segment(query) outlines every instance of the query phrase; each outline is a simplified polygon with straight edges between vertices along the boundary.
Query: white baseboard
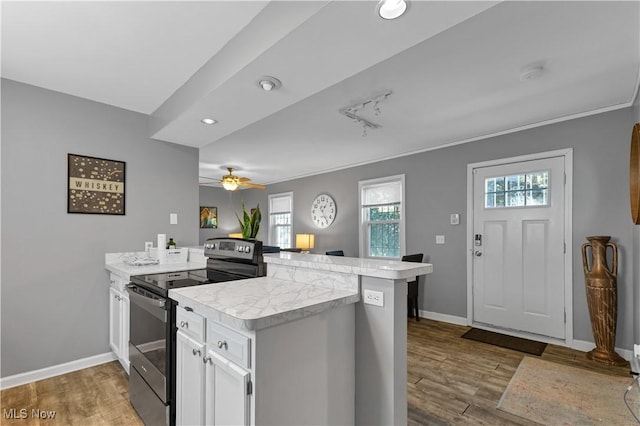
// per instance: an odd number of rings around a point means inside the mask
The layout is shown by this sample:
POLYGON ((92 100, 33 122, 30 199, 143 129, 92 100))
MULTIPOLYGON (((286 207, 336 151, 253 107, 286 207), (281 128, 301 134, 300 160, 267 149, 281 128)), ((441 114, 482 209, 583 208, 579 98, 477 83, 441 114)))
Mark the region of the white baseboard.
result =
POLYGON ((445 314, 434 312, 429 311, 419 310, 419 317, 424 318, 453 324, 460 325, 467 325, 467 317, 461 317, 445 314))
POLYGON ((0 378, 0 390, 2 390, 49 378, 63 374, 106 363, 118 359, 113 352, 97 355, 45 368, 2 378, 0 378))
MULTIPOLYGON (((584 352, 588 352, 596 347, 593 342, 577 340, 573 340, 573 345, 572 343, 571 348, 584 352)), ((615 351, 623 358, 628 361, 632 358, 633 354, 632 350, 623 349, 619 348, 615 348, 615 351)))
MULTIPOLYGON (((431 319, 434 320, 459 325, 467 325, 467 317, 461 317, 429 311, 419 310, 419 314, 421 318, 431 319)), ((577 340, 574 339, 570 347, 583 352, 588 352, 595 348, 595 344, 593 342, 577 340)), ((623 358, 628 361, 633 357, 633 351, 631 350, 616 348, 616 352, 623 358)), ((558 342, 552 342, 555 344, 562 344, 558 342)))

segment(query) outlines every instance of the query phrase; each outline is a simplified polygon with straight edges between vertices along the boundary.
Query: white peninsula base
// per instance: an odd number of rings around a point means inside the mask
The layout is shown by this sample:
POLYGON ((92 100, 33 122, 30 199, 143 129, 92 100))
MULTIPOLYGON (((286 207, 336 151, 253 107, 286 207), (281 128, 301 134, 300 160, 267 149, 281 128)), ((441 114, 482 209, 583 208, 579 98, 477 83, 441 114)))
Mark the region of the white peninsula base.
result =
POLYGON ((272 315, 257 314, 254 309, 234 317, 234 307, 215 309, 216 304, 229 297, 231 292, 245 293, 244 308, 249 303, 261 305, 269 312, 269 299, 261 296, 260 283, 266 292, 279 288, 306 289, 304 285, 267 278, 236 281, 225 290, 220 288, 222 284, 171 290, 170 295, 177 303, 176 425, 206 424, 211 425, 298 425, 305 424, 328 425, 348 425, 354 423, 355 379, 354 374, 355 346, 353 337, 355 330, 354 302, 358 300, 357 293, 324 289, 311 300, 332 298, 319 303, 325 307, 318 312, 318 302, 305 307, 291 300, 279 306, 288 295, 280 293, 280 302, 274 302, 272 315), (246 296, 247 292, 258 296, 254 299, 246 296))
POLYGON ((414 263, 292 253, 265 255, 268 276, 244 280, 171 290, 169 294, 185 312, 185 324, 177 317, 178 339, 186 342, 189 334, 199 329, 200 341, 191 339, 192 346, 182 346, 183 356, 178 355, 177 424, 195 423, 220 424, 283 425, 319 424, 326 425, 401 425, 407 423, 407 279, 432 272, 432 265, 414 263), (373 290, 383 294, 381 306, 365 304, 361 295, 366 290, 373 290), (202 396, 196 399, 190 392, 193 388, 202 390, 202 396), (194 401, 200 401, 196 409, 180 407, 192 407, 194 401), (195 412, 200 418, 186 418, 195 412))

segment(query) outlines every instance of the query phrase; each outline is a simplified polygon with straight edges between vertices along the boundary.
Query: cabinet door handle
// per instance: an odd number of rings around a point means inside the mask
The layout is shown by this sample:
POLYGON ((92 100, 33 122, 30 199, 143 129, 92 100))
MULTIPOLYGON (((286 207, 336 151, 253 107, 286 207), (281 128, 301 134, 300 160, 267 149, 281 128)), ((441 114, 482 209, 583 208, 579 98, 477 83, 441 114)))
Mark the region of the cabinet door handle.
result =
POLYGON ((206 364, 207 364, 208 361, 211 365, 212 364, 212 360, 211 357, 205 357, 207 356, 203 357, 203 363, 206 364))
POLYGON ((184 321, 181 321, 180 324, 181 327, 184 328, 188 328, 188 322, 184 321))
POLYGON ((218 341, 217 344, 218 348, 220 349, 224 348, 225 350, 229 347, 228 346, 226 341, 218 341))
POLYGON ((193 355, 196 356, 200 356, 201 352, 199 349, 193 348, 192 351, 193 355))

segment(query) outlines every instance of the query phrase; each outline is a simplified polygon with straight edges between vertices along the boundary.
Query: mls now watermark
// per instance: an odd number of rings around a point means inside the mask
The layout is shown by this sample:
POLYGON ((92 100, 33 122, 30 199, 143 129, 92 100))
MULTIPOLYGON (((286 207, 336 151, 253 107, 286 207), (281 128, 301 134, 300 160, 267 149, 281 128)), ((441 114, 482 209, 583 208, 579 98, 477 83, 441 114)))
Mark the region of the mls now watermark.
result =
POLYGON ((54 419, 56 415, 56 411, 49 410, 33 409, 29 410, 25 408, 17 409, 19 408, 11 408, 9 409, 3 409, 3 415, 5 419, 22 419, 35 418, 45 420, 50 419, 54 419))

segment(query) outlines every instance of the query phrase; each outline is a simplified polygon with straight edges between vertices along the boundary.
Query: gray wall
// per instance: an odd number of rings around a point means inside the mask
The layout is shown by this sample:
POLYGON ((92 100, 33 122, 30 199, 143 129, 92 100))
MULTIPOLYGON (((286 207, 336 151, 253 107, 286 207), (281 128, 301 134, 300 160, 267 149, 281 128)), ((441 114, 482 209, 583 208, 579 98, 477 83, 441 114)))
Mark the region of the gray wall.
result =
POLYGON ((267 194, 292 191, 294 195, 294 233, 311 232, 316 234, 316 254, 331 249, 344 249, 347 256, 358 256, 358 180, 401 174, 406 174, 407 253, 424 252, 434 266, 434 273, 428 276, 421 294, 421 309, 466 318, 466 167, 471 163, 565 148, 574 148, 573 237, 573 275, 574 339, 593 341, 585 294, 581 255, 581 246, 589 235, 611 235, 619 248, 619 312, 617 347, 630 348, 633 342, 634 324, 634 292, 638 279, 634 283, 633 260, 639 257, 633 254, 633 227, 629 214, 628 187, 629 135, 633 119, 633 109, 627 108, 612 112, 564 122, 475 142, 291 181, 271 185, 264 191, 243 191, 246 203, 267 206, 267 194), (320 192, 328 192, 336 199, 338 210, 336 221, 327 230, 318 230, 312 225, 309 210, 312 199, 320 192), (460 213, 460 226, 449 225, 449 213, 460 213), (435 234, 446 235, 446 245, 435 245, 435 234))
MULTIPOLYGON (((634 279, 635 295, 634 299, 635 301, 634 322, 635 326, 634 335, 634 343, 640 346, 640 225, 635 225, 633 234, 634 248, 634 264, 633 262, 634 270, 634 279)), ((640 123, 640 92, 636 94, 636 99, 634 104, 632 116, 635 123, 640 123)))
POLYGON ((3 79, 2 84, 2 233, 1 366, 0 375, 4 377, 109 352, 108 335, 108 274, 104 268, 104 253, 143 250, 145 241, 155 241, 157 233, 166 233, 182 245, 198 244, 197 220, 198 198, 198 150, 148 139, 148 116, 141 114, 3 79), (126 161, 126 216, 66 214, 67 153, 72 153, 126 161), (179 225, 169 225, 169 213, 178 213, 179 225))

